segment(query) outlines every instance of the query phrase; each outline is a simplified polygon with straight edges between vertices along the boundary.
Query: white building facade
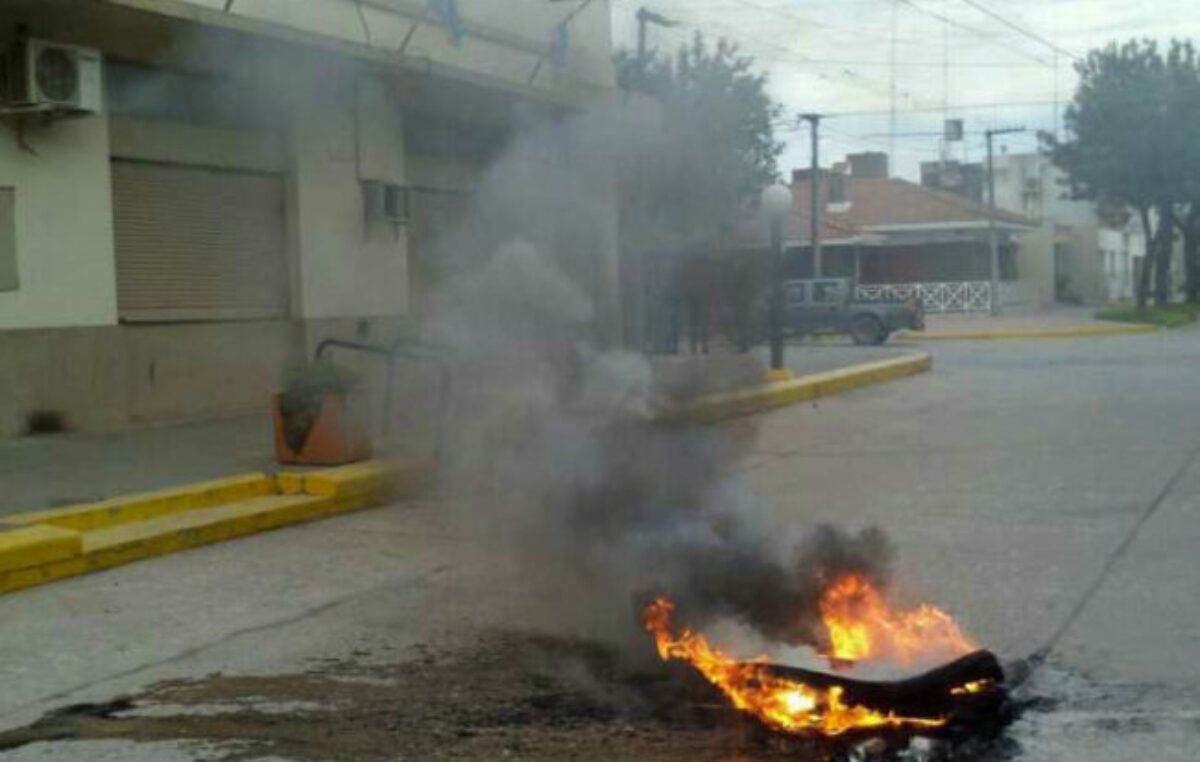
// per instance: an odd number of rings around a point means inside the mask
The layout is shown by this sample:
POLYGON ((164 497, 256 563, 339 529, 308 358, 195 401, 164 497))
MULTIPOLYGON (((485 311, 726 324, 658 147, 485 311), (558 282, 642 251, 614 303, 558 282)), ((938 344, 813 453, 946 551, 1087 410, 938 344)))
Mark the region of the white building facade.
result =
POLYGON ((1122 227, 1107 225, 1100 219, 1094 202, 1070 199, 1065 174, 1042 154, 1004 154, 995 158, 996 204, 1002 208, 1023 214, 1042 223, 1038 230, 1022 236, 1020 250, 1022 280, 1029 280, 1036 293, 1037 304, 1044 307, 1057 303, 1101 304, 1132 299, 1134 278, 1146 248, 1136 221, 1122 227))
MULTIPOLYGON (((97 429, 262 410, 287 366, 303 359, 322 338, 353 336, 384 344, 409 329, 425 292, 434 242, 450 228, 491 155, 521 130, 615 98, 608 1, 596 0, 560 28, 571 7, 539 0, 457 0, 458 15, 448 19, 420 0, 0 0, 0 48, 13 49, 29 38, 96 50, 101 56, 102 108, 70 118, 9 113, 0 134, 0 384, 0 437, 17 434, 30 411, 59 410, 75 428, 97 429)), ((616 289, 616 244, 600 267, 606 288, 616 289)))

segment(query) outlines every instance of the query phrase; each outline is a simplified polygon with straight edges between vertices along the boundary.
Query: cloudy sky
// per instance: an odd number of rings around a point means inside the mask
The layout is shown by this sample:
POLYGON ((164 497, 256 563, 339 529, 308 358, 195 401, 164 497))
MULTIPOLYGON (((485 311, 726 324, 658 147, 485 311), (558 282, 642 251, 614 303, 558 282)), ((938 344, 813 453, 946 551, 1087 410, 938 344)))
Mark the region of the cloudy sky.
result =
POLYGON ((649 46, 671 50, 697 31, 735 40, 770 73, 772 95, 785 106, 788 124, 781 125, 780 134, 789 144, 780 166, 785 172, 809 162, 808 133, 791 125, 796 113, 814 111, 831 115, 822 128, 822 164, 856 150, 892 151, 894 171, 906 177, 917 178, 919 162, 938 158, 943 150, 938 133, 945 117, 964 119, 968 140, 950 147, 951 157, 977 161, 983 154, 982 130, 998 126, 1025 126, 1029 132, 997 139, 997 148, 1021 153, 1037 148, 1036 131, 1055 128, 1057 99, 1060 106, 1072 96, 1076 80, 1072 58, 1114 40, 1149 37, 1165 41, 1177 35, 1200 41, 1200 0, 612 0, 617 45, 636 45, 635 13, 641 5, 679 22, 675 29, 649 28, 649 46), (895 46, 895 120, 891 115, 893 39, 895 46))

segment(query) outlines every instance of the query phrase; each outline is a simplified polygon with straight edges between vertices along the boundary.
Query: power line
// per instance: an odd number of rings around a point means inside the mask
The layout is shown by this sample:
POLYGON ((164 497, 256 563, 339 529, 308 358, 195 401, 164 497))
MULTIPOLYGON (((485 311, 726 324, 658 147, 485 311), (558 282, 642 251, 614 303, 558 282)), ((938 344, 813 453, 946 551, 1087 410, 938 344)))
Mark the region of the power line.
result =
MULTIPOLYGON (((895 138, 899 139, 908 138, 928 138, 933 137, 940 138, 945 136, 945 130, 941 131, 899 132, 892 133, 886 132, 867 133, 854 135, 852 136, 861 139, 880 138, 895 138)), ((977 131, 965 131, 962 135, 970 137, 981 137, 986 135, 987 131, 983 130, 977 131)), ((1028 136, 1036 138, 1036 134, 1030 133, 1028 136)))
MULTIPOLYGON (((735 42, 749 43, 760 51, 754 57, 767 63, 800 65, 809 68, 808 74, 832 84, 832 75, 845 79, 848 83, 874 95, 881 95, 890 92, 890 84, 875 80, 849 68, 856 66, 870 67, 891 66, 892 61, 862 61, 810 58, 778 43, 758 37, 720 21, 710 20, 704 24, 710 29, 715 29, 735 42), (827 74, 813 68, 840 65, 844 70, 827 74)), ((747 0, 729 0, 744 7, 761 10, 775 16, 823 26, 786 11, 758 5, 747 0)), ((991 69, 1022 68, 1046 64, 1036 56, 1031 56, 1034 63, 1018 63, 984 62, 979 64, 963 63, 962 68, 986 68, 991 69)), ((898 107, 901 112, 927 109, 921 103, 925 98, 902 88, 897 88, 897 94, 901 95, 906 106, 898 107)), ((660 36, 667 46, 687 42, 689 33, 677 28, 672 34, 661 34, 669 30, 660 30, 660 36)), ((994 36, 957 22, 934 12, 933 17, 995 42, 994 36)), ((945 66, 945 62, 907 62, 897 59, 896 66, 931 67, 945 66)), ((689 32, 702 31, 701 22, 687 21, 689 32)), ((908 0, 896 0, 925 13, 932 13, 908 0)), ((951 108, 944 97, 939 108, 929 105, 928 111, 951 108)), ((618 4, 632 4, 640 0, 618 0, 618 4)))
POLYGON ((1073 60, 1080 60, 1078 55, 1061 47, 1039 35, 1013 22, 975 0, 961 0, 961 1, 1018 33, 1045 46, 1055 52, 1067 56, 1073 60))
MULTIPOLYGON (((1037 63, 1005 62, 960 62, 951 64, 951 68, 1011 69, 1020 68, 1043 68, 1042 64, 1037 63)), ((822 65, 863 66, 891 67, 892 63, 888 61, 863 61, 813 58, 806 58, 806 63, 822 65)), ((945 62, 919 61, 896 61, 896 66, 901 67, 926 68, 941 68, 945 66, 945 62)))
MULTIPOLYGON (((1051 100, 1039 100, 1035 101, 1021 101, 972 104, 952 104, 948 107, 948 111, 984 110, 998 108, 1027 107, 1052 105, 1057 101, 1051 100)), ((870 110, 866 111, 856 111, 825 114, 826 118, 837 118, 875 116, 884 116, 889 114, 890 110, 870 110)), ((898 113, 932 113, 942 111, 944 107, 940 106, 935 108, 912 108, 898 111, 898 113)))
MULTIPOLYGON (((826 21, 820 21, 780 8, 759 5, 748 0, 724 0, 728 3, 764 13, 778 18, 792 21, 802 26, 825 30, 832 34, 851 36, 855 45, 868 41, 890 42, 890 36, 870 33, 859 27, 846 26, 831 24, 826 21)), ((688 14, 706 19, 706 23, 712 18, 693 2, 681 2, 679 6, 667 6, 676 10, 674 15, 688 14)), ((614 0, 613 6, 617 14, 627 13, 629 9, 634 9, 644 0, 614 0)), ((928 48, 928 39, 900 37, 897 44, 928 48)))
MULTIPOLYGON (((835 138, 840 138, 845 142, 866 143, 885 148, 889 147, 889 140, 867 137, 866 138, 838 130, 830 129, 827 125, 823 128, 825 133, 831 135, 835 138)), ((929 156, 932 150, 902 145, 895 147, 894 155, 903 153, 913 156, 929 156)))
MULTIPOLYGON (((861 28, 842 27, 837 25, 833 25, 823 21, 817 21, 807 16, 803 16, 784 9, 760 5, 749 0, 729 0, 735 4, 761 11, 778 17, 792 20, 803 25, 834 31, 854 34, 857 40, 868 39, 873 39, 890 42, 891 36, 865 34, 861 28)), ((907 43, 925 45, 927 41, 914 38, 905 42, 907 43)))
MULTIPOLYGON (((779 51, 776 57, 758 54, 756 58, 767 62, 801 64, 807 65, 812 62, 807 57, 780 44, 751 35, 742 30, 735 29, 721 22, 710 22, 709 26, 725 31, 733 41, 749 41, 757 45, 779 51)), ((850 69, 845 69, 835 75, 851 80, 854 85, 874 95, 882 94, 883 83, 874 83, 868 78, 850 69)), ((906 90, 898 90, 909 103, 920 100, 916 94, 906 90)), ((826 81, 832 81, 831 76, 814 70, 811 74, 826 81)), ((695 24, 687 23, 688 28, 699 29, 695 24)))
POLYGON ((1045 66, 1053 66, 1051 62, 1011 45, 1007 45, 992 34, 969 25, 964 24, 948 16, 921 6, 910 0, 892 0, 901 3, 918 12, 931 17, 945 24, 978 37, 985 39, 1032 59, 1045 66))

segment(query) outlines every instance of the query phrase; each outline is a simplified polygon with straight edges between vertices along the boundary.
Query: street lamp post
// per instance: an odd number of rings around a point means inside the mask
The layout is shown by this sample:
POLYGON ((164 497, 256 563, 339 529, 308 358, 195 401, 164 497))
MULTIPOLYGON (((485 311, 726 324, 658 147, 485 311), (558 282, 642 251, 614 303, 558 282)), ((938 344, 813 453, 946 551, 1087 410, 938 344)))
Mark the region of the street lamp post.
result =
POLYGON ((762 193, 761 203, 769 221, 771 266, 770 271, 771 286, 769 311, 770 353, 770 366, 765 375, 766 381, 780 381, 789 379, 793 376, 784 362, 783 318, 784 306, 783 282, 784 276, 784 223, 793 202, 792 192, 788 187, 778 184, 767 187, 762 193))

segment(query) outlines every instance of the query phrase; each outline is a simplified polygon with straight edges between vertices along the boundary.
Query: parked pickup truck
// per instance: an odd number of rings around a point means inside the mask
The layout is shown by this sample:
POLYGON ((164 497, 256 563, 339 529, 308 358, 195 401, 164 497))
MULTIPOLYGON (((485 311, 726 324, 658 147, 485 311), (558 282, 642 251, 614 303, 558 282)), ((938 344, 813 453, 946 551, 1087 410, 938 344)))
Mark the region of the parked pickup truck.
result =
POLYGON ((818 279, 789 280, 784 283, 784 332, 798 337, 819 333, 847 333, 858 345, 876 345, 884 343, 893 332, 903 329, 924 330, 924 310, 921 301, 915 298, 904 302, 867 302, 854 300, 851 279, 824 278, 818 279))

